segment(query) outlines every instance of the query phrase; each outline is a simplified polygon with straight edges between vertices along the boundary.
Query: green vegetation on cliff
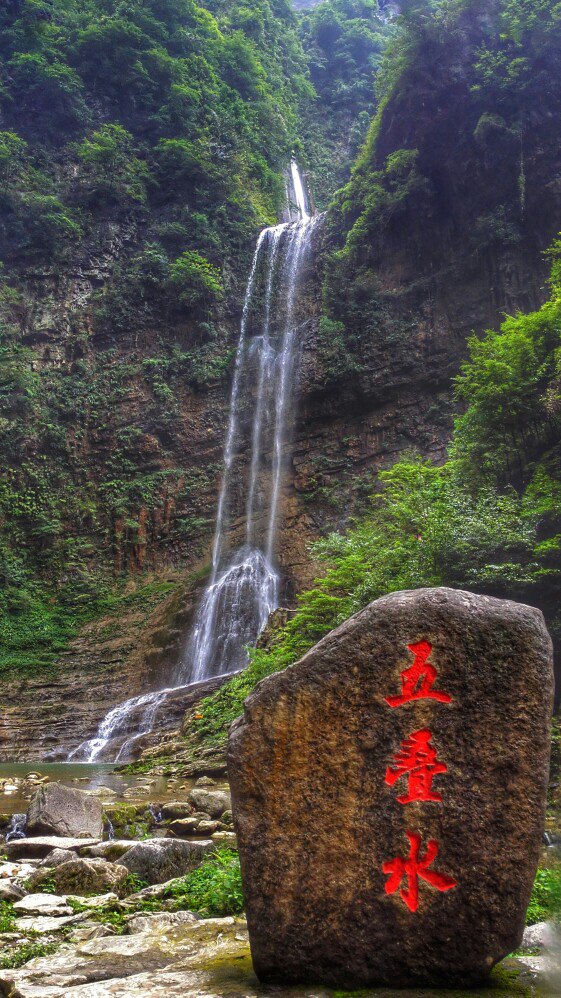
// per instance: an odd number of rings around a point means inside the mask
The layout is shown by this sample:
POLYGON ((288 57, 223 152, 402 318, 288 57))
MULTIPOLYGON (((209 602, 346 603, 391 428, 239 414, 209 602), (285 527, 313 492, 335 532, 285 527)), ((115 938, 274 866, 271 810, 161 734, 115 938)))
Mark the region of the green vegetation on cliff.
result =
POLYGON ((322 200, 327 200, 356 149, 374 105, 373 82, 387 34, 375 0, 326 0, 317 11, 296 16, 287 0, 130 0, 7 0, 0 12, 0 447, 3 469, 0 481, 0 632, 4 669, 50 665, 78 625, 100 612, 116 578, 161 565, 192 563, 207 551, 220 458, 219 407, 224 406, 242 295, 256 232, 277 219, 285 198, 283 172, 295 147, 305 157, 309 149, 322 200), (199 438, 214 432, 213 454, 190 454, 194 420, 199 438), (201 401, 207 394, 214 398, 207 410, 201 401), (354 129, 351 145, 340 139, 354 129), (310 129, 305 151, 300 139, 310 129))
POLYGON ((561 126, 561 78, 558 69, 561 52, 561 11, 553 0, 441 0, 430 2, 407 3, 400 30, 387 49, 376 80, 379 108, 347 184, 336 196, 329 218, 331 255, 325 270, 324 313, 319 347, 324 354, 326 375, 333 381, 355 377, 362 365, 365 344, 395 351, 406 344, 417 318, 404 307, 396 321, 394 275, 385 284, 383 272, 387 254, 399 260, 402 273, 411 273, 411 299, 432 285, 436 288, 454 276, 454 266, 486 275, 489 284, 498 258, 517 251, 535 257, 543 247, 536 234, 554 224, 555 202, 550 200, 558 170, 557 154, 548 140, 561 126))
POLYGON ((2 459, 0 487, 0 629, 6 666, 46 665, 79 623, 97 612, 114 574, 143 569, 154 546, 170 561, 197 552, 211 527, 209 516, 201 515, 201 497, 214 489, 216 469, 186 455, 185 396, 219 384, 229 367, 240 300, 255 234, 262 225, 276 220, 284 198, 283 172, 298 134, 298 108, 312 93, 294 16, 286 0, 196 3, 192 0, 9 0, 0 11, 0 444, 2 459))
POLYGON ((396 33, 396 28, 381 13, 378 0, 324 0, 302 15, 300 22, 300 33, 317 99, 302 109, 306 138, 304 152, 309 164, 314 197, 320 210, 326 207, 336 188, 347 180, 349 166, 363 142, 376 107, 375 81, 387 43, 396 33))

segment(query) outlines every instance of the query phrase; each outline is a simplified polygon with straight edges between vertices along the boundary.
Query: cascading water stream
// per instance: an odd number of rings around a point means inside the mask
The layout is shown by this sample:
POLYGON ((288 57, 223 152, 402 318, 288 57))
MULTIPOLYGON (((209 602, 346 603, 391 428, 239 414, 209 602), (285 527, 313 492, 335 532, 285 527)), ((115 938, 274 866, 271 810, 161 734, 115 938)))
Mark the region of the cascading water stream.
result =
POLYGON ((315 220, 309 215, 303 183, 295 160, 291 162, 292 187, 299 220, 264 229, 258 238, 245 294, 233 379, 212 553, 211 574, 197 611, 195 622, 172 686, 135 697, 113 708, 103 719, 94 738, 83 743, 68 758, 93 761, 106 754, 108 743, 119 746, 112 753, 115 761, 126 760, 135 741, 154 728, 158 711, 171 692, 213 677, 239 671, 247 662, 247 647, 254 645, 271 612, 278 606, 279 578, 275 565, 278 513, 297 356, 297 296, 300 275, 315 220), (239 516, 245 516, 243 538, 231 551, 227 550, 239 516), (235 508, 242 491, 247 495, 241 510, 235 508), (256 304, 258 289, 263 298, 260 310, 256 304), (243 456, 250 450, 249 470, 243 456))

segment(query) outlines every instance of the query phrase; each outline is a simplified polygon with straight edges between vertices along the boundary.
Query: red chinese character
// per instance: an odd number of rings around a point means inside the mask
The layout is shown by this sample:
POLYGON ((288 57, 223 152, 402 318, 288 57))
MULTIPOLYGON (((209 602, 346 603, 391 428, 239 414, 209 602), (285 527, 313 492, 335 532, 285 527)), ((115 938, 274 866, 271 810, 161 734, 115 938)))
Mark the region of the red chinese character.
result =
POLYGON ((400 889, 400 896, 407 907, 414 913, 419 907, 419 878, 423 880, 439 891, 444 892, 457 886, 457 882, 446 875, 429 870, 430 866, 438 854, 439 844, 433 839, 428 841, 425 855, 421 859, 419 855, 421 836, 415 833, 406 832, 410 847, 409 859, 403 860, 400 856, 382 864, 383 871, 389 878, 385 885, 385 894, 392 895, 397 891, 404 877, 407 877, 407 889, 400 889))
POLYGON ((447 772, 447 766, 437 760, 437 753, 431 743, 432 734, 427 728, 415 732, 402 742, 401 748, 394 757, 395 768, 387 767, 385 781, 387 785, 392 786, 404 775, 409 774, 408 783, 408 793, 397 798, 398 802, 404 805, 416 801, 442 802, 442 795, 432 791, 432 784, 434 777, 447 772))
POLYGON ((401 673, 402 693, 398 696, 385 697, 386 701, 392 708, 400 706, 408 702, 421 699, 433 699, 445 703, 450 703, 452 698, 449 694, 432 689, 437 673, 433 665, 427 660, 432 650, 432 645, 425 640, 408 646, 415 656, 412 664, 401 673))

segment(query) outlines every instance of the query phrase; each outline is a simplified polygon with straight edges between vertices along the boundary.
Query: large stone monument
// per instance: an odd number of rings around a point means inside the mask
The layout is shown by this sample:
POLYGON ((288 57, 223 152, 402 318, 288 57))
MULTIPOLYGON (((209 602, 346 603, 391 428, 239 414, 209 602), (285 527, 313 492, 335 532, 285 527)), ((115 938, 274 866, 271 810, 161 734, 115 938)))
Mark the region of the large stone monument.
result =
POLYGON ((246 702, 244 715, 232 725, 229 744, 229 767, 254 968, 265 983, 315 983, 347 988, 431 984, 448 987, 474 985, 519 944, 543 834, 553 688, 552 647, 541 613, 532 607, 449 589, 425 589, 393 594, 376 601, 325 638, 295 665, 262 681, 246 702))

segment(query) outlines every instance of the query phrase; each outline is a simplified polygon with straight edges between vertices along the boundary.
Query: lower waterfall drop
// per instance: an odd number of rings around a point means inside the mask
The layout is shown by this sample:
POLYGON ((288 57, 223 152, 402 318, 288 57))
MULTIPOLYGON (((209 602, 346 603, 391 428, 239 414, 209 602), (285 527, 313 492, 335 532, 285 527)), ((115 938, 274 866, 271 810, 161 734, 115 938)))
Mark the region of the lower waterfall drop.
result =
POLYGON ((234 372, 213 546, 210 578, 198 606, 194 625, 172 684, 165 689, 136 696, 114 707, 102 720, 94 737, 82 743, 68 758, 92 762, 111 754, 113 761, 125 761, 138 738, 154 729, 159 709, 171 692, 214 677, 237 672, 247 664, 247 648, 254 645, 271 612, 278 606, 280 580, 276 567, 277 524, 285 455, 295 383, 298 348, 297 304, 299 281, 316 219, 310 216, 298 167, 294 159, 291 164, 291 181, 299 220, 264 229, 258 238, 245 294, 234 372), (236 533, 239 521, 245 521, 241 538, 236 533), (243 454, 250 453, 249 468, 243 454))

